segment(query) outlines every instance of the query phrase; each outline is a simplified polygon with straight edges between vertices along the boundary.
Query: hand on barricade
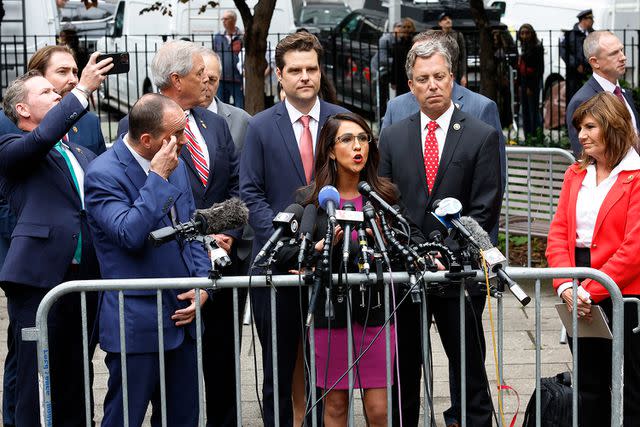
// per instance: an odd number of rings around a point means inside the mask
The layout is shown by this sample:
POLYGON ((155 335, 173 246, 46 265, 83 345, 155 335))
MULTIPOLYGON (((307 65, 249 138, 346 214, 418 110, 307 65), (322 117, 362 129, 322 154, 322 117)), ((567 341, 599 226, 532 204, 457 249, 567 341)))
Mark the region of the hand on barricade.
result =
MULTIPOLYGON (((578 288, 577 314, 579 318, 583 318, 587 320, 592 320, 591 307, 591 301, 590 297, 586 291, 582 290, 582 288, 578 288)), ((561 297, 565 303, 569 312, 572 312, 573 308, 573 288, 569 288, 562 291, 561 297)))
MULTIPOLYGON (((176 310, 172 316, 172 320, 175 321, 176 326, 183 326, 188 324, 192 322, 195 317, 196 313, 196 303, 195 299, 196 297, 195 290, 190 290, 178 295, 177 299, 181 301, 189 301, 192 303, 187 307, 182 309, 176 310)), ((204 290, 200 290, 200 303, 201 307, 208 299, 208 294, 204 290)))

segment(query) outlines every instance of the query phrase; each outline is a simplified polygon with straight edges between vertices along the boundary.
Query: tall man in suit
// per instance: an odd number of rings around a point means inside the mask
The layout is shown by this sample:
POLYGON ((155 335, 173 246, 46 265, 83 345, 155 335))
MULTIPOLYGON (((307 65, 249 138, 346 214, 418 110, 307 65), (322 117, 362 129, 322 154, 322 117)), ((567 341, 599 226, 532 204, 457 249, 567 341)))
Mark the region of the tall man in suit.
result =
MULTIPOLYGON (((90 58, 84 75, 70 95, 63 98, 55 91, 55 87, 37 71, 33 70, 15 80, 5 92, 4 113, 22 132, 0 135, 0 187, 17 219, 9 250, 0 274, 0 280, 6 293, 15 349, 16 377, 14 421, 16 425, 39 425, 39 407, 36 344, 21 340, 22 328, 34 326, 37 307, 46 293, 63 281, 99 278, 99 273, 91 236, 86 219, 82 184, 86 167, 95 156, 92 152, 69 141, 66 135, 86 112, 89 97, 105 78, 104 74, 112 67, 110 59, 96 63, 97 53, 90 58), (39 262, 33 263, 33 254, 38 254, 39 262)), ((85 423, 84 396, 82 360, 82 340, 79 294, 64 296, 52 309, 49 316, 50 359, 54 425, 81 425, 85 423)), ((88 295, 87 320, 91 331, 94 320, 96 300, 88 295)), ((96 346, 91 342, 90 354, 96 346)))
MULTIPOLYGON (((234 143, 225 119, 200 106, 206 98, 208 77, 200 47, 191 42, 179 40, 165 43, 160 47, 151 64, 152 76, 161 93, 174 101, 184 110, 187 120, 185 133, 186 145, 180 153, 180 157, 187 167, 187 174, 197 209, 209 208, 212 204, 239 196, 238 183, 238 160, 234 143)), ((203 308, 203 318, 205 329, 203 340, 203 352, 205 385, 207 396, 207 417, 209 425, 236 425, 235 394, 228 392, 235 387, 233 320, 232 289, 218 291, 214 300, 203 308)), ((240 239, 242 230, 231 230, 215 235, 218 245, 231 256, 233 264, 227 274, 235 274, 237 262, 234 242, 240 239)), ((121 120, 119 134, 124 132, 127 118, 121 120)))
MULTIPOLYGON (((199 277, 207 276, 210 264, 202 243, 171 241, 156 248, 148 239, 149 233, 156 229, 190 220, 195 210, 187 169, 178 154, 186 141, 185 131, 186 121, 182 107, 161 94, 146 94, 132 107, 128 133, 118 139, 111 150, 98 158, 87 171, 85 182, 87 212, 101 271, 105 278, 138 278, 199 277)), ((164 348, 159 350, 157 319, 156 291, 131 290, 124 292, 124 307, 127 362, 129 424, 133 426, 142 426, 149 402, 153 404, 152 425, 160 425, 160 390, 159 351, 164 351, 168 425, 196 426, 198 418, 198 383, 195 332, 195 291, 162 290, 162 308, 164 348)), ((118 292, 103 292, 99 315, 99 331, 101 348, 106 352, 105 362, 109 371, 108 391, 105 399, 102 426, 120 426, 124 423, 121 355, 118 292)), ((201 303, 208 300, 208 293, 201 291, 201 303)))
MULTIPOLYGON (((312 179, 315 145, 320 131, 328 116, 347 110, 320 100, 317 94, 320 90, 322 47, 316 37, 306 32, 299 32, 283 38, 276 47, 276 75, 286 95, 286 100, 258 114, 250 120, 241 159, 240 176, 240 195, 250 209, 249 221, 255 232, 253 255, 257 253, 274 231, 272 221, 276 214, 294 202, 296 190, 308 184, 312 179)), ((264 418, 267 426, 274 425, 274 410, 279 411, 281 425, 292 425, 291 383, 297 354, 302 319, 298 310, 300 294, 295 288, 278 288, 276 301, 279 387, 279 408, 274 408, 271 338, 270 289, 260 288, 251 290, 252 306, 262 350, 264 379, 263 388, 264 418)))
MULTIPOLYGON (((495 160, 499 154, 499 135, 495 129, 456 108, 450 97, 454 83, 449 52, 440 41, 431 40, 414 45, 408 56, 406 66, 411 90, 420 104, 419 112, 383 130, 380 139, 381 164, 379 174, 390 178, 400 189, 409 216, 426 235, 439 228, 437 221, 430 213, 436 200, 451 196, 459 200, 464 208, 461 214, 475 218, 486 231, 492 230, 498 219, 501 199, 500 166, 495 160)), ((470 426, 491 426, 491 402, 483 372, 485 348, 481 316, 485 302, 482 289, 469 288, 470 301, 465 304, 467 317, 466 328, 467 418, 470 426)), ((420 305, 406 303, 399 307, 396 327, 400 358, 399 368, 404 425, 415 426, 418 421, 422 356, 419 337, 420 305)), ((452 396, 460 391, 459 303, 457 287, 453 286, 439 295, 427 295, 428 310, 436 322, 450 364, 455 369, 451 372, 450 385, 452 405, 444 414, 447 425, 459 425, 461 418, 460 397, 452 396)), ((394 425, 399 425, 397 389, 394 395, 394 425)))
POLYGON ((605 91, 615 94, 625 105, 631 115, 634 128, 639 131, 640 118, 631 94, 620 87, 618 79, 622 78, 626 71, 626 57, 624 53, 624 46, 616 36, 609 31, 595 31, 587 36, 583 46, 584 54, 592 68, 593 74, 585 84, 580 88, 569 102, 566 112, 566 122, 572 150, 577 158, 582 154, 582 147, 578 139, 578 134, 572 123, 573 114, 579 106, 597 93, 605 91))
MULTIPOLYGON (((38 70, 54 87, 55 92, 64 98, 78 83, 78 67, 71 50, 66 46, 51 45, 41 48, 32 56, 28 64, 28 70, 38 70)), ((91 112, 87 112, 76 122, 67 135, 70 142, 87 148, 97 155, 101 154, 106 148, 98 116, 91 112)), ((15 368, 15 350, 12 339, 11 325, 9 325, 9 332, 7 341, 8 351, 5 361, 5 373, 3 379, 3 417, 5 424, 13 425, 13 409, 15 405, 15 368)), ((11 212, 7 202, 3 199, 0 203, 0 268, 4 261, 15 225, 15 217, 11 212)), ((0 135, 23 132, 6 116, 3 109, 0 113, 0 135)))

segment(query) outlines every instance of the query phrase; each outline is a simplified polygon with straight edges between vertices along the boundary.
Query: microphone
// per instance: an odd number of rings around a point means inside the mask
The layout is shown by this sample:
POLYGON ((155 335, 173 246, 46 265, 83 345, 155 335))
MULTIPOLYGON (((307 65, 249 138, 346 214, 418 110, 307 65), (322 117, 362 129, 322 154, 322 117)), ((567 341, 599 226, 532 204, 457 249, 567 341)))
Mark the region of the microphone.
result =
POLYGON ((370 185, 366 181, 362 181, 358 183, 358 191, 369 198, 374 200, 384 210, 388 213, 395 217, 399 221, 400 221, 408 225, 408 221, 395 209, 374 191, 370 185))
POLYGON ((298 265, 302 264, 309 246, 312 244, 312 238, 317 216, 317 207, 313 204, 308 204, 304 209, 301 221, 300 227, 301 239, 300 248, 298 256, 298 265))
POLYGON ((474 240, 474 237, 470 231, 460 221, 460 214, 462 209, 462 205, 460 201, 452 197, 447 197, 447 198, 434 202, 435 208, 432 214, 436 218, 449 230, 453 228, 457 229, 463 236, 466 239, 475 247, 479 247, 478 242, 474 240))
POLYGON ((272 222, 275 229, 274 232, 258 253, 253 262, 254 265, 259 263, 264 258, 274 245, 278 242, 281 237, 289 237, 294 235, 297 233, 299 226, 299 222, 303 214, 304 210, 301 205, 295 203, 290 205, 282 212, 278 213, 272 222))
POLYGON ((363 212, 365 219, 368 223, 372 231, 377 245, 384 258, 389 266, 389 260, 385 243, 377 224, 375 210, 369 201, 363 207, 363 212))
POLYGON ((458 221, 471 235, 477 245, 473 245, 477 255, 486 261, 488 270, 491 278, 496 276, 507 284, 511 292, 520 303, 525 306, 532 300, 524 291, 517 282, 510 278, 504 270, 506 259, 499 249, 493 246, 487 233, 472 217, 461 217, 458 221), (479 253, 482 249, 482 255, 479 253))
POLYGON ((148 237, 156 247, 178 238, 189 238, 199 235, 203 235, 216 234, 222 231, 238 228, 247 224, 248 220, 248 209, 244 203, 238 198, 231 198, 223 202, 214 204, 209 208, 196 210, 192 220, 173 226, 164 227, 151 232, 148 237))
MULTIPOLYGON (((349 253, 349 249, 351 237, 352 228, 351 221, 345 221, 343 239, 343 261, 345 265, 348 263, 349 253)), ((351 212, 355 212, 356 209, 354 203, 349 201, 350 202, 345 202, 342 208, 343 211, 351 212)))
POLYGON ((358 242, 360 250, 359 269, 363 274, 369 275, 370 269, 370 265, 368 261, 369 255, 368 242, 364 222, 360 222, 357 226, 357 230, 358 242))
POLYGON ((321 208, 326 211, 329 217, 329 221, 334 227, 336 223, 336 206, 338 206, 340 201, 340 197, 339 193, 335 187, 330 185, 325 185, 320 191, 318 195, 318 201, 321 208))

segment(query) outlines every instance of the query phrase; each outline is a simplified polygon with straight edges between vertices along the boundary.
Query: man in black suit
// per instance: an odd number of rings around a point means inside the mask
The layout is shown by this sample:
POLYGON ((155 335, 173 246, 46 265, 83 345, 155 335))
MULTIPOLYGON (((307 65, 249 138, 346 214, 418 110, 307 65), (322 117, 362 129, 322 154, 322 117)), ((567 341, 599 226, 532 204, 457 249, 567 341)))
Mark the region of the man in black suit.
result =
POLYGON ((584 44, 584 52, 593 71, 593 75, 577 92, 570 100, 566 112, 566 122, 572 150, 577 158, 582 153, 582 147, 578 140, 578 134, 572 123, 573 114, 580 105, 598 93, 604 91, 611 92, 624 102, 631 115, 634 127, 638 132, 640 119, 631 94, 620 87, 618 79, 623 77, 626 71, 626 57, 624 53, 624 46, 616 36, 609 31, 595 31, 586 38, 584 44))
POLYGON ((578 21, 571 30, 565 32, 565 36, 561 39, 559 48, 561 57, 565 63, 566 67, 566 101, 570 100, 587 78, 591 70, 588 58, 583 52, 583 44, 586 37, 593 32, 593 14, 591 9, 581 11, 577 16, 578 21))
MULTIPOLYGON (((473 217, 486 231, 490 231, 498 219, 501 200, 501 176, 499 159, 499 135, 494 128, 462 112, 452 103, 451 96, 454 81, 449 53, 439 40, 430 40, 413 47, 408 55, 406 65, 410 88, 421 106, 419 112, 383 130, 380 139, 381 164, 379 174, 390 178, 399 188, 410 219, 418 225, 426 236, 442 227, 430 213, 436 200, 452 196, 462 203, 463 215, 473 217)), ((466 302, 466 349, 467 421, 470 426, 491 426, 491 403, 487 384, 483 373, 485 349, 481 316, 485 303, 482 288, 468 287, 469 297, 466 302)), ((397 334, 400 358, 399 363, 403 425, 415 426, 418 422, 422 352, 419 338, 420 304, 404 303, 397 312, 397 334)), ((450 379, 450 391, 454 396, 460 389, 459 303, 457 287, 452 287, 440 294, 427 296, 428 312, 435 320, 449 361, 455 368, 450 379)), ((461 421, 461 398, 452 396, 452 405, 444 414, 447 426, 458 426, 461 421)), ((394 425, 400 425, 398 409, 398 390, 394 384, 394 425)))

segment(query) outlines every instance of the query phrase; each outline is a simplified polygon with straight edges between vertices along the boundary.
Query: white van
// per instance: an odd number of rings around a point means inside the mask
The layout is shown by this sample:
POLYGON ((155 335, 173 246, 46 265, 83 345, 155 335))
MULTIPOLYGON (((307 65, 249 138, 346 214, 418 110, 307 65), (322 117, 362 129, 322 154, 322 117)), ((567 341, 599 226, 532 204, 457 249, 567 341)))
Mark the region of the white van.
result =
POLYGON ((27 63, 31 55, 38 49, 48 44, 55 44, 55 36, 59 33, 58 12, 55 0, 40 0, 35 8, 33 3, 20 0, 3 0, 5 15, 0 25, 0 95, 14 79, 25 72, 27 63))
MULTIPOLYGON (((113 75, 109 77, 102 93, 103 102, 126 113, 142 94, 156 91, 151 79, 150 64, 159 46, 167 40, 185 37, 195 42, 211 47, 213 43, 213 36, 222 30, 221 17, 226 10, 234 10, 238 15, 237 26, 242 29, 243 22, 232 0, 220 0, 216 8, 207 7, 204 13, 199 13, 201 7, 207 5, 208 0, 192 0, 184 4, 178 0, 165 1, 171 8, 171 15, 153 11, 140 15, 140 11, 153 5, 156 0, 122 0, 118 4, 114 18, 110 26, 110 34, 97 42, 97 49, 104 53, 128 51, 130 55, 131 71, 127 74, 113 75)), ((283 35, 295 31, 292 0, 277 0, 269 31, 268 45, 273 47, 283 35)), ((252 9, 257 0, 247 2, 252 9)))
MULTIPOLYGON (((532 25, 545 48, 545 88, 548 80, 556 80, 565 74, 565 65, 559 56, 559 41, 563 34, 562 30, 570 30, 577 21, 577 15, 580 11, 591 8, 593 12, 595 29, 612 29, 626 46, 637 45, 637 30, 640 26, 640 0, 601 0, 589 2, 582 0, 485 0, 485 5, 501 9, 503 13, 501 21, 506 24, 515 36, 517 31, 522 24, 527 23, 532 25)), ((627 80, 639 81, 638 68, 639 62, 637 55, 627 52, 628 73, 634 72, 635 76, 627 75, 627 80)))

